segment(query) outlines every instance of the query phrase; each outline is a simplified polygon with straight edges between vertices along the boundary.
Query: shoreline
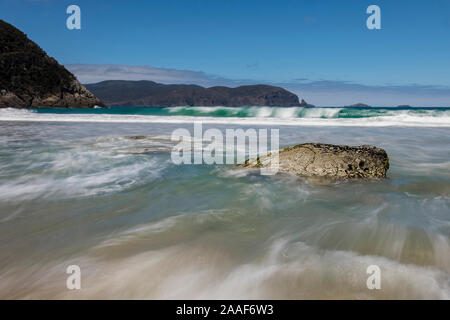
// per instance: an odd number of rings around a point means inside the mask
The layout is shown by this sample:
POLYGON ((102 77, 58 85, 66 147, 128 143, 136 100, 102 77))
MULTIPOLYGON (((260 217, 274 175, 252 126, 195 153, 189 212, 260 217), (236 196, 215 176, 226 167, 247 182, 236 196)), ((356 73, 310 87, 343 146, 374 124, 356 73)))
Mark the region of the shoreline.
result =
POLYGON ((107 119, 94 119, 93 114, 83 116, 79 115, 76 117, 66 117, 59 115, 60 117, 14 117, 0 116, 0 121, 9 122, 7 121, 22 122, 72 122, 109 123, 161 123, 174 124, 202 122, 206 124, 239 125, 247 126, 251 125, 262 126, 266 125, 271 126, 310 126, 314 127, 318 126, 335 127, 413 127, 436 128, 450 128, 450 122, 445 122, 425 123, 418 117, 411 122, 389 121, 391 119, 381 119, 379 118, 375 121, 356 121, 345 119, 312 119, 298 118, 294 120, 290 119, 276 118, 231 118, 195 117, 190 117, 166 116, 168 117, 152 116, 111 115, 107 119))

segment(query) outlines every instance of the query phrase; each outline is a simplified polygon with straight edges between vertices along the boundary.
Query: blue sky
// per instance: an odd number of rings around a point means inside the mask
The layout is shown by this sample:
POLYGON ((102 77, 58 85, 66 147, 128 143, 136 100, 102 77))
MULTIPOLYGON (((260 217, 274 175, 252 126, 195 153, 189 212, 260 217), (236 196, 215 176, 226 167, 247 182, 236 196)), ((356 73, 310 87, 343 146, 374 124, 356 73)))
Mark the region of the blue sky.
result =
POLYGON ((91 1, 71 0, 0 0, 0 18, 18 27, 62 64, 67 65, 84 83, 111 78, 104 65, 114 65, 116 73, 112 78, 149 79, 164 82, 188 82, 206 85, 224 84, 233 85, 259 82, 281 84, 313 103, 321 105, 335 105, 363 102, 375 105, 409 104, 414 105, 450 105, 450 0, 409 1, 349 0, 292 1, 216 0, 134 0, 124 1, 102 0, 91 1), (66 9, 72 3, 81 7, 82 30, 67 30, 66 25, 66 9), (366 9, 371 3, 381 7, 381 30, 369 30, 366 26, 366 9))

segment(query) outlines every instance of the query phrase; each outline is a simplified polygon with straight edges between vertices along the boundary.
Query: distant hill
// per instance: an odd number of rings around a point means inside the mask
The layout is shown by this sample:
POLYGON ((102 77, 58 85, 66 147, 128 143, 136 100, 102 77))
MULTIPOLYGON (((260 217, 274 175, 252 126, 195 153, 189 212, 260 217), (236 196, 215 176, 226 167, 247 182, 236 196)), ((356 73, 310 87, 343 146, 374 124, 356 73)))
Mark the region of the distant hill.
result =
MULTIPOLYGON (((110 80, 92 84, 87 84, 86 87, 97 96, 106 104, 110 106, 150 106, 159 107, 182 106, 247 106, 251 105, 256 106, 300 106, 299 98, 294 94, 282 88, 268 85, 250 85, 233 88, 222 86, 218 86, 207 88, 198 85, 162 84, 151 81, 136 81, 110 80)), ((305 103, 302 105, 311 106, 305 103)))
POLYGON ((348 108, 355 107, 359 107, 363 108, 370 107, 369 105, 362 103, 355 103, 357 104, 353 104, 349 106, 344 106, 348 108))
POLYGON ((58 63, 55 59, 50 57, 36 44, 32 41, 21 31, 0 19, 0 107, 14 107, 18 108, 41 107, 92 107, 96 105, 103 106, 102 102, 77 81, 75 76, 58 63))

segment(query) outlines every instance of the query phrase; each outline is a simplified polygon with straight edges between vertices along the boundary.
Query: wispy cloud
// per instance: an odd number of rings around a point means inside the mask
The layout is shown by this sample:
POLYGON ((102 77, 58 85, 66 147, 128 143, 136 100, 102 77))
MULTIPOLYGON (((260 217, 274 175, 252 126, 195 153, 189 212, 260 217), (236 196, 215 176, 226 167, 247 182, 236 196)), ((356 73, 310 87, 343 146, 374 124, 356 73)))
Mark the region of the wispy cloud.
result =
POLYGON ((212 76, 200 71, 183 70, 163 68, 148 66, 107 65, 84 64, 73 64, 64 66, 77 76, 78 80, 83 83, 93 83, 106 80, 150 80, 162 83, 188 83, 208 85, 213 81, 219 81, 224 80, 219 77, 212 76))
POLYGON ((299 77, 283 83, 253 79, 230 79, 205 73, 201 71, 183 70, 145 66, 109 65, 79 64, 65 65, 83 83, 92 83, 107 80, 150 80, 162 83, 175 83, 196 84, 208 87, 217 85, 236 86, 248 84, 270 84, 283 87, 293 92, 310 103, 323 106, 337 106, 348 105, 360 102, 375 106, 393 106, 403 104, 414 106, 450 106, 450 87, 433 85, 421 85, 417 84, 403 85, 388 85, 372 86, 345 81, 315 80, 299 77))

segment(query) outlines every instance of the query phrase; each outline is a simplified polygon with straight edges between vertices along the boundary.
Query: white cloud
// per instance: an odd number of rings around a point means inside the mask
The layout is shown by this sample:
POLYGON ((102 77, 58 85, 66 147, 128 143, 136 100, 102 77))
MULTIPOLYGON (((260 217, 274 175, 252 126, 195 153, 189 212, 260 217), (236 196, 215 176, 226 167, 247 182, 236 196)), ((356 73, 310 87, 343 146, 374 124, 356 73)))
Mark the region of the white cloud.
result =
POLYGON ((108 80, 149 80, 161 83, 189 83, 203 85, 210 85, 214 82, 223 82, 227 80, 208 75, 201 71, 181 70, 164 68, 160 68, 149 66, 106 65, 84 64, 73 64, 64 66, 75 75, 81 83, 93 83, 108 80))

